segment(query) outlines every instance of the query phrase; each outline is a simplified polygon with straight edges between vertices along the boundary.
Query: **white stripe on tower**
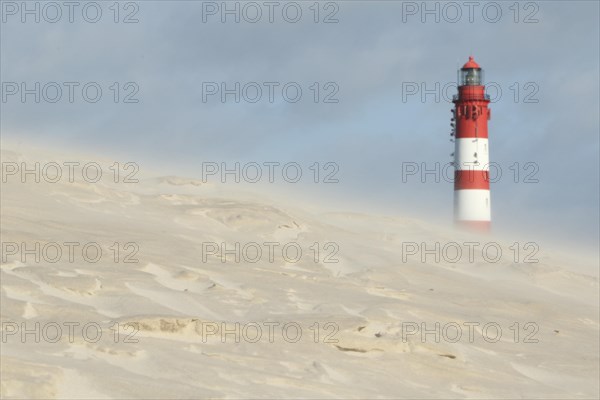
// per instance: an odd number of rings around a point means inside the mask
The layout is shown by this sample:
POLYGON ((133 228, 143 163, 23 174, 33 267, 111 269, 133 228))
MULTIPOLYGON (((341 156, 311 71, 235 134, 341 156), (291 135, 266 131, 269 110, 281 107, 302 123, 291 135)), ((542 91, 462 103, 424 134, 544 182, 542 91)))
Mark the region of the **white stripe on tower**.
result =
POLYGON ((466 189, 464 190, 455 190, 454 195, 455 209, 454 209, 456 221, 463 222, 473 221, 476 225, 480 222, 489 222, 491 220, 490 197, 490 191, 483 189, 466 189))
POLYGON ((489 171, 489 163, 488 140, 487 138, 460 138, 455 140, 455 163, 456 161, 455 168, 461 170, 482 170, 489 171))

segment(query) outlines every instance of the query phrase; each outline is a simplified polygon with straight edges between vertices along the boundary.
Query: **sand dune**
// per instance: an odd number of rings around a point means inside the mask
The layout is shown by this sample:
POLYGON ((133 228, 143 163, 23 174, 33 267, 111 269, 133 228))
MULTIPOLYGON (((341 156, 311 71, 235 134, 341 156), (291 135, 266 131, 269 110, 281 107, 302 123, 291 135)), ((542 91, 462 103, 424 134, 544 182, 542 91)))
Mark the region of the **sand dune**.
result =
MULTIPOLYGON (((106 178, 94 183, 81 179, 37 183, 29 176, 24 183, 19 174, 4 176, 1 193, 2 245, 1 283, 2 367, 0 390, 2 398, 595 398, 599 396, 598 265, 578 265, 567 257, 540 249, 527 261, 532 249, 522 248, 516 260, 511 241, 483 238, 504 251, 494 263, 477 251, 472 261, 465 256, 453 263, 450 243, 470 242, 473 237, 413 219, 328 211, 308 212, 302 204, 281 204, 268 200, 268 194, 246 196, 189 178, 138 175, 139 183, 114 182, 108 163, 101 163, 106 178), (407 243, 447 246, 448 253, 439 256, 413 253, 407 243), (422 327, 432 331, 423 337, 422 327)), ((2 162, 25 163, 63 161, 57 153, 2 150, 2 162)))

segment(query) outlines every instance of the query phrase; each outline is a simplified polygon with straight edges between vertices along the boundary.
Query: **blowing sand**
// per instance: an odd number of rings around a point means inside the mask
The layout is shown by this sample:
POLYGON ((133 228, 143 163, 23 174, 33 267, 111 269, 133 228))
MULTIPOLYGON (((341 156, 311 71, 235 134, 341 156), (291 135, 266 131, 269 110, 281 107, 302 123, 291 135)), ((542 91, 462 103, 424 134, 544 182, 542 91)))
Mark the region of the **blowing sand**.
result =
MULTIPOLYGON (((23 184, 20 173, 3 177, 1 196, 2 263, 1 268, 1 398, 544 398, 599 398, 599 297, 597 264, 578 264, 566 257, 521 243, 518 255, 510 247, 513 243, 481 238, 471 261, 464 243, 474 239, 415 219, 336 212, 310 212, 301 204, 283 204, 234 192, 193 179, 136 174, 137 183, 114 182, 111 162, 101 163, 103 178, 94 183, 81 179, 81 167, 87 161, 80 159, 72 183, 65 176, 54 184, 28 176, 23 184), (503 251, 498 260, 480 250, 488 241, 503 251), (439 242, 438 254, 423 254, 422 242, 432 249, 439 242), (454 263, 453 242, 465 253, 454 263)), ((2 149, 2 165, 41 162, 41 166, 69 159, 47 152, 30 152, 2 149)))

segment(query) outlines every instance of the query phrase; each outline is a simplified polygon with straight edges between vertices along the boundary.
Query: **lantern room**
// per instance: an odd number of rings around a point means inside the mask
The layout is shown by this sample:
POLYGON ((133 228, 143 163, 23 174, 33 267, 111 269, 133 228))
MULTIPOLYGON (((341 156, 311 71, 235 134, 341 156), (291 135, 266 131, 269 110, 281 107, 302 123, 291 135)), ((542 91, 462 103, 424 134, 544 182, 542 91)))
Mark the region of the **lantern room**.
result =
POLYGON ((480 67, 474 60, 474 59, 471 55, 468 62, 459 70, 458 85, 461 86, 481 86, 484 84, 483 77, 483 71, 480 67))

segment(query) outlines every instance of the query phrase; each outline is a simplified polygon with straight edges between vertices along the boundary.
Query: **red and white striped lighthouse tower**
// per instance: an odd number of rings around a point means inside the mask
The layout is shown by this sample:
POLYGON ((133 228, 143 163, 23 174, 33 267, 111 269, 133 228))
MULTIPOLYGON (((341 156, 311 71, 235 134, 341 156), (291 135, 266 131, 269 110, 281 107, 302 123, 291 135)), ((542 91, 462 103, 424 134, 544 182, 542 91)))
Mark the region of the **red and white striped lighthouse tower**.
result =
POLYGON ((455 171, 454 190, 454 217, 456 225, 473 230, 489 232, 491 220, 489 175, 489 154, 487 122, 490 118, 491 111, 488 107, 489 96, 485 94, 485 87, 483 83, 483 71, 471 56, 468 61, 458 72, 458 94, 453 97, 454 106, 451 126, 454 128, 455 143, 454 162, 455 171))

